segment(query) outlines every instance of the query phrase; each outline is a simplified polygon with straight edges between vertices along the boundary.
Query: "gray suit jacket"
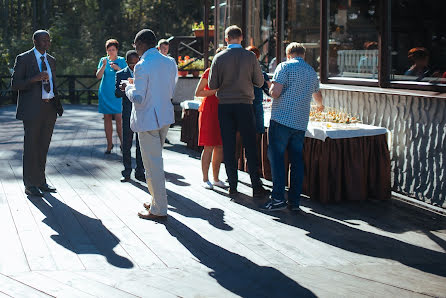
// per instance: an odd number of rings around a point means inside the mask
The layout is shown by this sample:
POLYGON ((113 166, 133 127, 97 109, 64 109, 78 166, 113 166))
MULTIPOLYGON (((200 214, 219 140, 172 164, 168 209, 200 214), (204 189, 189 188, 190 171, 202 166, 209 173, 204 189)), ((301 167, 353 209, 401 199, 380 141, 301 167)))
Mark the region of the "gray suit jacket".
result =
MULTIPOLYGON (((31 82, 30 79, 40 72, 40 71, 33 49, 18 55, 15 62, 11 83, 13 90, 18 91, 17 109, 16 114, 16 119, 23 120, 31 120, 39 115, 42 105, 44 104, 42 100, 42 82, 31 82)), ((61 115, 63 111, 62 105, 57 97, 56 80, 56 63, 55 58, 47 54, 47 59, 51 68, 54 92, 56 96, 52 101, 59 115, 61 115)))

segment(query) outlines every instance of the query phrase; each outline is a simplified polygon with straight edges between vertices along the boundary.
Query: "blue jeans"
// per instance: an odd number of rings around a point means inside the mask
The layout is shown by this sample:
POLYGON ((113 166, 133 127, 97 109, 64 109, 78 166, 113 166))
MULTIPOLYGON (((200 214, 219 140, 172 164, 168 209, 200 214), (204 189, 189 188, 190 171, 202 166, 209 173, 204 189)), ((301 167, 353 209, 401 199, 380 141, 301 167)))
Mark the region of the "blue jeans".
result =
POLYGON ((284 159, 285 152, 288 148, 288 154, 291 165, 290 186, 288 196, 288 204, 291 206, 299 206, 300 202, 300 196, 302 189, 304 175, 303 152, 303 146, 305 134, 305 131, 294 129, 283 125, 271 120, 268 132, 268 138, 269 142, 268 149, 268 156, 271 166, 273 189, 271 197, 277 200, 285 201, 285 191, 286 177, 284 159))

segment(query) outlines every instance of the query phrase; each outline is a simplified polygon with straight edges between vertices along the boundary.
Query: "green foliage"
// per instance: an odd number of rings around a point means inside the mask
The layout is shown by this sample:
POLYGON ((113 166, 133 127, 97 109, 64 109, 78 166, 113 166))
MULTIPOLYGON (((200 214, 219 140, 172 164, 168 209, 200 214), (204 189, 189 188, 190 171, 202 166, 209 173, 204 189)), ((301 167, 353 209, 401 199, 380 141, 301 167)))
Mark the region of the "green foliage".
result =
POLYGON ((2 18, 0 25, 0 75, 9 75, 9 71, 13 66, 16 55, 32 48, 32 34, 35 30, 43 28, 50 31, 52 43, 49 53, 57 58, 57 74, 94 74, 100 58, 105 55, 105 41, 110 38, 116 38, 120 43, 119 55, 124 56, 126 51, 130 49, 135 35, 140 29, 147 28, 153 29, 158 38, 191 34, 191 24, 202 21, 203 0, 178 1, 174 0, 55 0, 28 1, 10 0, 0 2, 0 14, 2 18))

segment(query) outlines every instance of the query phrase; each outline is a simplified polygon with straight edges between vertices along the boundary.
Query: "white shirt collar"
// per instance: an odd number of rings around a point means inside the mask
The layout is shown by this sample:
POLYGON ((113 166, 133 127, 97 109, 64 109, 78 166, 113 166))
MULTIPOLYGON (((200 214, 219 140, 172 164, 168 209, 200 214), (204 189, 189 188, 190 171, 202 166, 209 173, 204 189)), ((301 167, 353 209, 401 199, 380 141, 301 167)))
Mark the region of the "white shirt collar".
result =
POLYGON ((41 58, 39 57, 44 56, 46 59, 46 52, 43 54, 41 54, 34 46, 33 51, 34 49, 34 53, 38 61, 40 61, 41 58))
POLYGON ((243 48, 241 44, 234 43, 236 44, 230 44, 226 47, 229 48, 243 48))

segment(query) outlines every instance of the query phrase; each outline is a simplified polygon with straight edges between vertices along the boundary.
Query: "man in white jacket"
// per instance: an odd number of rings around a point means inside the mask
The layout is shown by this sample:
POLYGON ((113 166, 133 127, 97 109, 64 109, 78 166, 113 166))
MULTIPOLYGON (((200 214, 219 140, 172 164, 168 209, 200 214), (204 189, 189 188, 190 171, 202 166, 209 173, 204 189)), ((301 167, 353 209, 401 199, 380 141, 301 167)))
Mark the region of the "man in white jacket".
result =
POLYGON ((174 109, 171 102, 177 79, 177 67, 174 61, 158 52, 156 37, 152 30, 144 29, 135 34, 134 46, 140 58, 134 69, 134 80, 129 80, 129 85, 121 84, 128 98, 133 104, 130 123, 132 130, 138 134, 143 163, 146 171, 146 178, 149 191, 152 196, 152 202, 144 204, 145 210, 138 213, 139 218, 155 220, 167 218, 167 197, 165 185, 165 177, 163 163, 162 150, 169 127, 174 121, 174 109))

